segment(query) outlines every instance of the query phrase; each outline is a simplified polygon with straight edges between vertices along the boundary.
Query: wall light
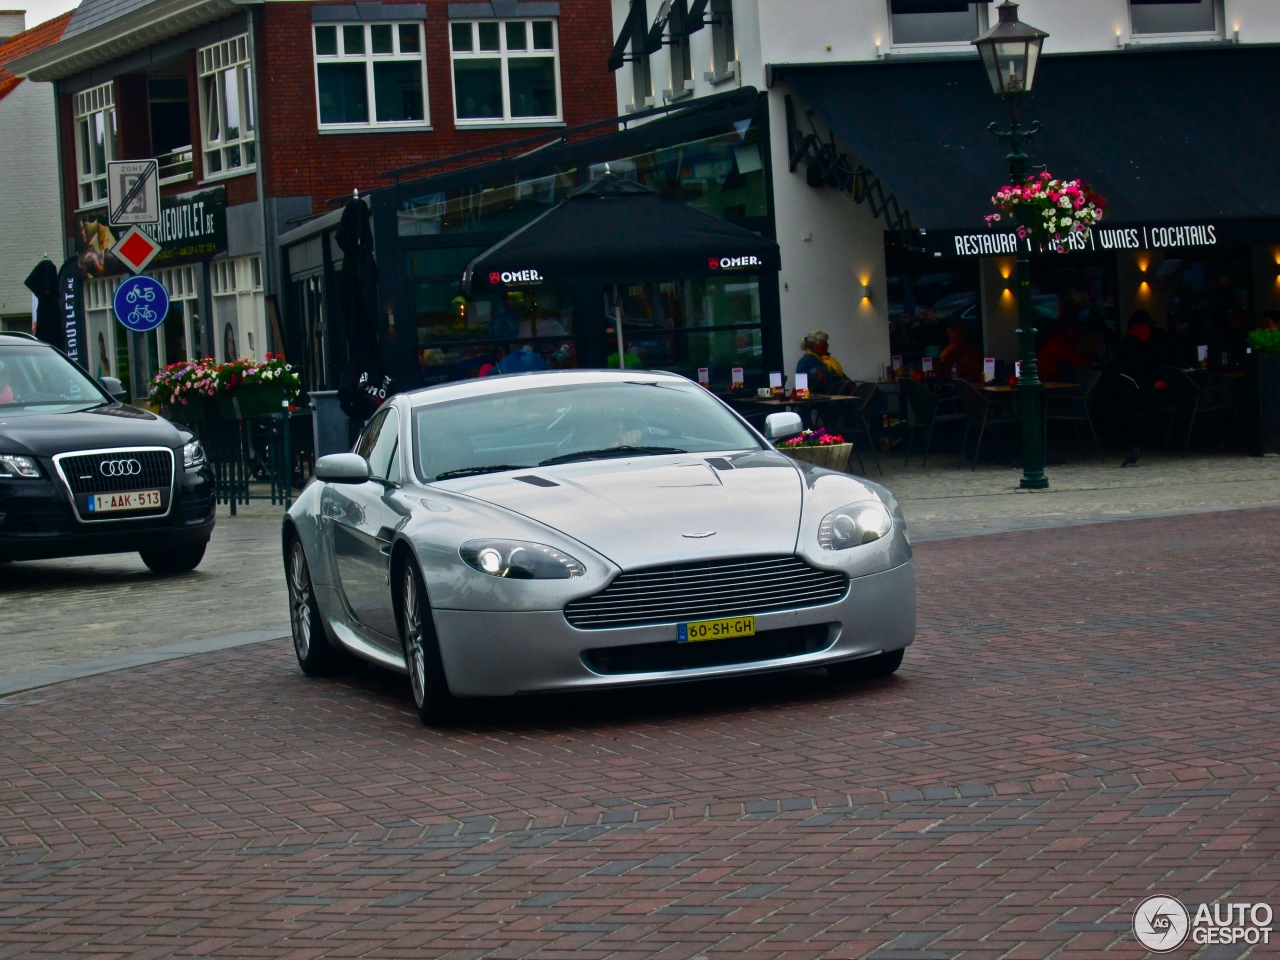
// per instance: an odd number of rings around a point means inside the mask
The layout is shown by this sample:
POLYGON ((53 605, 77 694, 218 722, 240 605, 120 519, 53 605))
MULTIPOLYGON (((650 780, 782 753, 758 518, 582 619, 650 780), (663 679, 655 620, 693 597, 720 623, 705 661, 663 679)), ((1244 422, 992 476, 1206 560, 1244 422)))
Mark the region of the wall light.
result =
POLYGON ((871 298, 871 286, 869 281, 864 281, 860 283, 861 291, 861 299, 868 302, 871 298))

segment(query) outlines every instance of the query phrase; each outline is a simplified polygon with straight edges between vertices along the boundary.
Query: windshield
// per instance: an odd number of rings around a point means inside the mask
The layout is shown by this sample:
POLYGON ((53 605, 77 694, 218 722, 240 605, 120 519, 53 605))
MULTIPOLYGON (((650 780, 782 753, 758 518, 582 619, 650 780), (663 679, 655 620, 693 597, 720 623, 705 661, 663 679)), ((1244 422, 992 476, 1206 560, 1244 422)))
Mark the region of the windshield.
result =
POLYGON ((414 412, 415 461, 419 478, 428 481, 478 473, 613 457, 760 449, 761 443, 751 431, 702 388, 693 383, 640 381, 561 385, 501 393, 417 408, 414 412))
POLYGON ((11 412, 21 408, 75 405, 80 406, 102 404, 109 401, 93 381, 71 362, 53 350, 35 343, 5 346, 0 352, 0 411, 11 412))

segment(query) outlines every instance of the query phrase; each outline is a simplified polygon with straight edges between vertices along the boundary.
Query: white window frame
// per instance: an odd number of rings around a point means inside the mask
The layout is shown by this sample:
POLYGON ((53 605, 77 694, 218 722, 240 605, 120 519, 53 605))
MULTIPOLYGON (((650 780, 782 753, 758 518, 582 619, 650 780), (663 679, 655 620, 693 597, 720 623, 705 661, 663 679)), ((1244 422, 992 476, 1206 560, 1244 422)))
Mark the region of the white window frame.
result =
POLYGON ((262 263, 258 254, 244 257, 211 261, 209 265, 212 298, 214 353, 224 362, 238 358, 226 356, 224 331, 228 318, 226 312, 229 300, 235 302, 235 316, 233 325, 236 335, 236 346, 240 356, 263 358, 268 346, 262 279, 262 263))
POLYGON ((313 58, 316 102, 316 120, 320 132, 355 132, 377 130, 421 130, 430 128, 430 109, 427 80, 425 35, 421 21, 327 21, 312 23, 313 58), (320 67, 325 64, 347 64, 360 63, 365 65, 368 121, 349 123, 324 122, 321 113, 320 67), (376 63, 391 63, 396 62, 414 62, 418 64, 421 87, 423 119, 411 121, 395 120, 381 121, 377 120, 377 93, 374 67, 376 63), (372 49, 372 28, 376 26, 388 26, 392 28, 393 49, 391 53, 374 53, 372 49), (364 36, 364 52, 349 54, 345 52, 344 29, 362 27, 364 36), (321 55, 318 50, 317 29, 334 28, 338 53, 321 55), (415 52, 401 53, 400 27, 413 27, 417 32, 419 49, 415 52))
POLYGON ((78 181, 78 200, 80 209, 102 206, 107 204, 107 163, 116 159, 117 148, 116 141, 117 132, 113 82, 107 82, 74 95, 74 116, 78 181), (90 145, 90 134, 99 119, 103 129, 104 156, 102 166, 98 169, 95 152, 90 145))
POLYGON ((257 165, 256 120, 253 111, 253 73, 249 52, 249 38, 247 33, 197 50, 198 89, 201 124, 200 137, 204 160, 205 180, 219 179, 254 171, 257 165), (234 138, 226 135, 228 114, 227 107, 233 99, 238 112, 239 132, 234 138), (234 80, 235 90, 228 90, 229 80, 234 80))
POLYGON ((177 305, 182 304, 182 339, 185 346, 185 356, 168 356, 165 349, 166 337, 164 328, 170 318, 153 330, 141 335, 145 337, 154 337, 155 354, 160 360, 161 368, 181 360, 195 360, 200 358, 193 356, 193 346, 197 341, 195 326, 198 322, 198 286, 196 280, 196 268, 193 264, 153 270, 150 274, 163 285, 169 296, 171 318, 177 305))
POLYGON ((711 27, 711 44, 712 62, 711 69, 703 78, 713 84, 738 77, 738 57, 734 27, 733 4, 732 0, 710 0, 707 16, 707 20, 711 27))
POLYGON ((1207 31, 1185 31, 1158 33, 1139 33, 1134 30, 1133 11, 1134 3, 1126 1, 1126 5, 1129 21, 1129 42, 1139 44, 1146 43, 1199 42, 1224 39, 1225 33, 1225 13, 1222 0, 1206 0, 1212 9, 1214 16, 1214 27, 1207 31))
MULTIPOLYGON (((970 6, 975 8, 976 18, 976 29, 974 37, 957 38, 953 40, 915 41, 902 42, 893 33, 893 20, 895 16, 907 16, 912 14, 895 14, 893 10, 893 0, 887 0, 886 4, 890 39, 890 48, 919 53, 927 53, 935 51, 953 51, 960 50, 966 53, 973 53, 972 40, 981 35, 988 27, 990 15, 987 3, 968 0, 970 6)), ((921 13, 914 16, 929 16, 930 14, 921 13)))
POLYGON ((455 124, 458 128, 468 127, 502 125, 524 126, 563 122, 563 98, 559 44, 558 17, 528 17, 500 19, 453 19, 449 20, 450 74, 452 80, 455 124), (500 74, 502 97, 502 117, 459 119, 457 99, 456 63, 467 60, 500 60, 500 74), (511 109, 511 91, 508 65, 513 61, 524 59, 548 59, 553 61, 556 106, 554 114, 512 117, 511 109), (480 51, 479 46, 479 26, 483 23, 498 23, 499 50, 480 51), (508 37, 507 24, 524 23, 529 46, 525 49, 512 51, 507 48, 508 37), (532 48, 532 24, 541 22, 550 23, 552 46, 550 50, 532 48), (454 27, 470 24, 472 39, 472 51, 458 51, 454 49, 454 27))

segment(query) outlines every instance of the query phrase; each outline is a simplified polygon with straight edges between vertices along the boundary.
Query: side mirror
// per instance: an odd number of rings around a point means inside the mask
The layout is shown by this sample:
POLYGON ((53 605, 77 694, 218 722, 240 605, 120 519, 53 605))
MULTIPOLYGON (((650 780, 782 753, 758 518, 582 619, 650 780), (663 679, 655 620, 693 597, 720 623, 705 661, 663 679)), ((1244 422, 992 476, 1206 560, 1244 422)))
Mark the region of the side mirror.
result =
POLYGON ((124 403, 128 401, 128 394, 121 381, 117 378, 109 376, 105 376, 99 379, 102 386, 115 400, 124 403))
POLYGON ((338 453, 323 456, 316 460, 314 470, 315 478, 322 481, 337 483, 360 483, 368 481, 371 477, 369 463, 357 453, 338 453))
POLYGON ((800 434, 803 430, 803 425, 799 414, 793 411, 788 411, 771 414, 766 417, 764 433, 767 439, 772 440, 782 439, 800 434))

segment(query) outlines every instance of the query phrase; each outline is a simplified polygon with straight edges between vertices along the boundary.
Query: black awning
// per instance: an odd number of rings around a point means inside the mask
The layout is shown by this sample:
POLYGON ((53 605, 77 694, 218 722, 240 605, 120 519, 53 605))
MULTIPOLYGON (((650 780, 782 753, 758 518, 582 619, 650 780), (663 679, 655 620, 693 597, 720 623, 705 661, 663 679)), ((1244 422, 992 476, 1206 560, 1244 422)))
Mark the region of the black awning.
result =
MULTIPOLYGON (((1280 181, 1272 169, 1280 150, 1280 120, 1266 80, 1280 74, 1280 49, 1223 45, 1210 48, 1049 56, 1042 60, 1033 101, 1022 111, 1024 125, 1038 119, 1045 125, 1026 150, 1034 168, 1044 164, 1054 176, 1084 179, 1109 200, 1112 220, 1163 222, 1280 216, 1280 181)), ((914 226, 929 228, 982 228, 995 189, 1008 182, 1007 148, 985 130, 992 121, 1007 127, 1007 109, 992 95, 977 57, 946 61, 880 62, 833 67, 774 65, 773 78, 787 80, 800 101, 823 118, 840 144, 871 170, 909 212, 914 226)))

